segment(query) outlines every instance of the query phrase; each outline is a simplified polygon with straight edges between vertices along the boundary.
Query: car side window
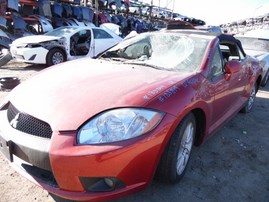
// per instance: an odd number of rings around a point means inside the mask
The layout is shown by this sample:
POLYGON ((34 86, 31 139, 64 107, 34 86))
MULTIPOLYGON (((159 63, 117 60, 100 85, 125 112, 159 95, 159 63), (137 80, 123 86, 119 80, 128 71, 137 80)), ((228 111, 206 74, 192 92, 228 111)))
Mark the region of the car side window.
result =
POLYGON ((99 29, 93 29, 94 38, 97 39, 104 39, 113 38, 110 34, 103 30, 99 29))
POLYGON ((70 55, 75 56, 80 55, 84 55, 88 54, 90 48, 91 36, 91 31, 89 30, 82 30, 78 32, 77 33, 70 37, 70 55))
POLYGON ((214 77, 216 77, 222 75, 224 71, 223 70, 223 60, 219 49, 218 49, 214 51, 210 67, 211 71, 211 78, 214 77))
POLYGON ((142 56, 150 57, 152 52, 152 49, 150 44, 148 40, 144 40, 140 41, 127 47, 122 55, 123 57, 132 59, 136 59, 141 57, 142 56))
POLYGON ((225 62, 232 60, 236 60, 240 61, 244 59, 245 57, 243 53, 237 44, 233 43, 224 43, 220 44, 220 47, 222 54, 223 57, 225 62))
POLYGON ((245 56, 239 47, 237 45, 238 52, 240 59, 241 60, 245 59, 245 56))

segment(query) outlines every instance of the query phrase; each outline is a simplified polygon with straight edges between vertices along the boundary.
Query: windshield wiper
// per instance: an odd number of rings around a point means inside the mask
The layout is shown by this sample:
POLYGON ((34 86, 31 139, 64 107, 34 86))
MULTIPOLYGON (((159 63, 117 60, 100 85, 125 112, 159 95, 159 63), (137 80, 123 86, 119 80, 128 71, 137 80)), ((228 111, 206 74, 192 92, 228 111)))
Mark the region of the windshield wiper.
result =
POLYGON ((103 60, 112 61, 123 62, 127 60, 127 59, 119 57, 101 57, 99 58, 103 60))
POLYGON ((103 58, 111 58, 111 57, 115 58, 120 57, 117 53, 116 51, 111 51, 107 52, 100 56, 103 58))
POLYGON ((123 63, 125 64, 129 64, 140 65, 149 67, 160 70, 165 70, 165 68, 151 64, 143 62, 134 61, 130 62, 132 61, 127 61, 123 63))

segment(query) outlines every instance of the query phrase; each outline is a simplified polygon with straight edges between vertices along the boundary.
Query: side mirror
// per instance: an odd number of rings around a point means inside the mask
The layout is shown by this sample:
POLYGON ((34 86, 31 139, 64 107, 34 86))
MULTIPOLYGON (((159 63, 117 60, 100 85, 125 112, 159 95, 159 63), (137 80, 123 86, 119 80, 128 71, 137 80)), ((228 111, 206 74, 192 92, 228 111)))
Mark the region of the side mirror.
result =
POLYGON ((228 80, 226 81, 230 80, 231 76, 236 73, 240 71, 241 69, 241 65, 238 61, 234 60, 230 60, 232 61, 228 61, 225 66, 224 68, 225 70, 225 80, 228 80))

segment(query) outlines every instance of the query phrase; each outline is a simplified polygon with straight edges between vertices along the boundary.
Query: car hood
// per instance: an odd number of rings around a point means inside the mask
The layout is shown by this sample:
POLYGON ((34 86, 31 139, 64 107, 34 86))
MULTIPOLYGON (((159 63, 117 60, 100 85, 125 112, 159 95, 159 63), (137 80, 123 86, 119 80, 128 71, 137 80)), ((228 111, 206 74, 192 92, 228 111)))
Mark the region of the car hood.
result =
POLYGON ((40 35, 36 35, 34 36, 28 36, 19 38, 13 41, 12 44, 13 45, 25 44, 32 43, 38 43, 47 41, 56 40, 60 39, 61 37, 52 36, 40 35))
POLYGON ((82 59, 68 62, 46 69, 30 79, 22 83, 14 89, 9 95, 9 101, 18 109, 50 124, 53 130, 75 130, 90 118, 99 113, 106 110, 119 107, 145 107, 149 102, 176 82, 188 76, 189 73, 178 73, 154 69, 149 67, 134 65, 128 65, 120 63, 111 63, 105 61, 90 59, 82 59))

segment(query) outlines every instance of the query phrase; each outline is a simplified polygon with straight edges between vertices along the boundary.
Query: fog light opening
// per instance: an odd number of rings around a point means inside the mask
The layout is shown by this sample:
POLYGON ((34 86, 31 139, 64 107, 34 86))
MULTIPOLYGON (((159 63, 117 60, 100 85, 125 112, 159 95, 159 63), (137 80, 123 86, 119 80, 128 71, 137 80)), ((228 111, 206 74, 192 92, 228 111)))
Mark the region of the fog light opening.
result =
POLYGON ((82 184, 86 191, 91 192, 102 192, 113 191, 125 187, 125 185, 120 179, 113 177, 79 177, 82 184))
POLYGON ((108 178, 104 178, 104 182, 111 188, 112 188, 116 185, 115 184, 113 180, 108 178))

